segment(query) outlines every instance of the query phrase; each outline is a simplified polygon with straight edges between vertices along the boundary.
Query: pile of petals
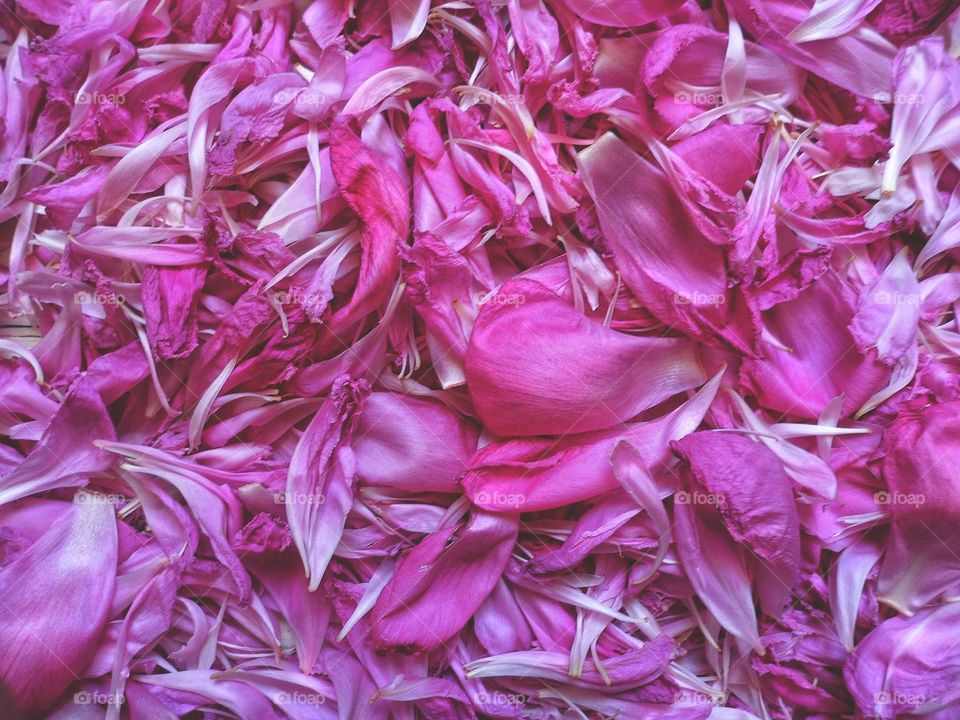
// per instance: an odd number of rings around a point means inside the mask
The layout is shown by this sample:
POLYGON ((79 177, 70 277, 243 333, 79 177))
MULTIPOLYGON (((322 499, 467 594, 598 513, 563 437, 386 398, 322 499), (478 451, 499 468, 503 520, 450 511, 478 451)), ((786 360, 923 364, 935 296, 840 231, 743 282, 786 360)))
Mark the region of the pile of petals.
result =
POLYGON ((0 7, 0 709, 3 720, 474 720, 850 720, 960 718, 960 14, 952 0, 9 0, 0 7))

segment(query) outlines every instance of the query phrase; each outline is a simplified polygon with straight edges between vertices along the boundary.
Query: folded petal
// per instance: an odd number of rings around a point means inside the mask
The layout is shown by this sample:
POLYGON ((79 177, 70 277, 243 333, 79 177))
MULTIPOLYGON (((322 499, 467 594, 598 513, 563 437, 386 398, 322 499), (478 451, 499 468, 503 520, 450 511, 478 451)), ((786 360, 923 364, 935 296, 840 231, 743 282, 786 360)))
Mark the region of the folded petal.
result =
POLYGON ((855 314, 847 291, 833 274, 828 274, 789 302, 780 303, 763 314, 764 324, 779 346, 766 344, 766 358, 761 360, 749 359, 745 362, 742 373, 744 380, 764 406, 782 413, 816 419, 832 399, 843 394, 843 416, 848 415, 858 409, 886 379, 889 371, 877 360, 873 351, 863 354, 858 350, 848 326, 855 314))
POLYGON ((950 55, 941 38, 932 37, 900 50, 894 64, 895 79, 894 107, 890 131, 892 146, 889 157, 883 168, 882 190, 889 194, 896 189, 901 169, 915 153, 937 149, 954 144, 960 116, 960 62, 950 55))
POLYGON ((97 649, 97 640, 104 628, 113 597, 117 571, 118 536, 113 503, 95 495, 80 492, 76 503, 59 518, 41 538, 0 572, 0 638, 4 651, 0 657, 0 680, 22 709, 38 712, 48 707, 78 676, 97 649))
POLYGON ((960 508, 960 481, 955 470, 960 458, 960 431, 955 420, 960 402, 948 402, 916 411, 906 411, 886 430, 883 472, 888 490, 878 492, 875 497, 880 505, 889 511, 891 527, 889 544, 883 559, 877 587, 878 599, 906 613, 914 612, 960 582, 960 529, 954 519, 960 508))
POLYGON ((395 49, 415 40, 425 29, 430 9, 430 0, 390 0, 388 6, 390 15, 392 35, 392 48, 395 49))
POLYGON ((494 514, 475 509, 467 525, 461 528, 455 525, 439 530, 425 538, 399 559, 393 577, 381 593, 372 615, 372 639, 377 648, 398 648, 416 651, 429 650, 442 646, 462 629, 500 579, 515 544, 518 532, 518 520, 516 516, 494 514))
POLYGON ((408 191, 400 177, 380 154, 369 148, 344 123, 334 125, 330 136, 331 162, 338 190, 362 222, 361 248, 362 254, 358 276, 354 291, 348 303, 338 310, 329 321, 334 328, 345 327, 366 315, 389 297, 399 266, 398 246, 405 244, 409 229, 409 210, 408 191))
POLYGON ((830 579, 830 604, 839 638, 848 650, 853 650, 856 630, 867 579, 880 557, 882 549, 878 544, 867 539, 861 539, 843 550, 840 555, 830 579))
POLYGON ((800 532, 795 500, 790 481, 779 458, 761 443, 734 433, 704 431, 690 434, 671 445, 685 461, 692 475, 694 495, 688 495, 687 499, 701 497, 717 499, 716 507, 730 536, 748 549, 759 562, 753 563, 759 576, 761 607, 769 615, 777 618, 798 576, 800 553, 800 532))
POLYGON ((878 358, 885 363, 894 364, 914 347, 921 313, 921 296, 919 283, 906 257, 906 250, 897 254, 877 278, 862 290, 856 313, 851 323, 850 329, 861 352, 876 348, 878 358))
POLYGON ((517 652, 476 660, 466 667, 470 678, 503 677, 536 678, 583 687, 615 687, 640 686, 650 682, 663 673, 678 651, 674 640, 666 635, 661 635, 643 644, 642 648, 631 650, 602 662, 602 673, 595 660, 588 660, 579 678, 570 678, 568 658, 560 653, 537 651, 517 652))
POLYGON ((467 379, 474 404, 484 424, 497 434, 518 436, 571 433, 602 429, 626 420, 676 394, 700 384, 705 378, 690 343, 685 340, 624 335, 582 315, 544 286, 529 280, 514 280, 505 284, 494 296, 487 299, 474 326, 467 355, 467 379))
POLYGON ((843 671, 849 687, 863 716, 887 720, 910 717, 927 717, 943 720, 954 717, 960 708, 960 686, 956 681, 960 668, 960 648, 956 641, 955 628, 960 619, 960 603, 953 602, 925 610, 912 617, 895 617, 881 623, 858 644, 843 671))
POLYGON ((476 452, 462 481, 465 492, 474 504, 491 510, 532 511, 558 507, 600 495, 618 487, 618 482, 608 459, 620 438, 627 439, 649 467, 655 468, 669 459, 669 442, 687 435, 699 426, 715 397, 722 374, 718 374, 687 402, 664 417, 648 422, 631 425, 626 428, 575 435, 557 440, 521 439, 490 443, 476 452))
POLYGON ((674 537, 678 556, 694 591, 720 625, 749 648, 761 649, 755 606, 753 600, 747 558, 742 547, 728 535, 718 513, 708 506, 686 501, 679 495, 674 506, 674 537))
POLYGON ((290 461, 286 487, 285 502, 290 530, 306 569, 311 592, 317 589, 342 535, 345 521, 353 503, 353 486, 356 474, 356 458, 348 443, 356 427, 356 419, 369 388, 367 381, 340 377, 334 384, 326 401, 303 433, 290 461))
POLYGON ((896 47, 869 26, 860 27, 857 31, 839 36, 795 44, 786 38, 804 19, 808 6, 783 0, 734 0, 731 9, 744 27, 758 42, 788 61, 844 89, 861 96, 872 98, 882 93, 889 93, 892 88, 892 63, 896 47))
POLYGON ((111 463, 111 457, 94 444, 98 440, 110 441, 116 438, 114 426, 99 394, 86 383, 78 383, 68 394, 39 441, 27 457, 17 467, 0 479, 0 505, 36 493, 62 487, 73 487, 85 484, 89 475, 106 469, 111 463))
POLYGON ((605 244, 612 254, 625 283, 659 320, 706 342, 716 342, 718 338, 748 353, 755 341, 753 312, 738 293, 728 288, 728 266, 723 250, 704 234, 705 228, 691 204, 676 192, 665 173, 637 153, 612 133, 607 133, 578 156, 578 164, 588 191, 594 200, 605 244))
POLYGON ((439 402, 397 393, 375 392, 368 396, 358 422, 353 449, 357 459, 358 478, 367 484, 396 488, 412 492, 459 492, 457 481, 464 471, 477 445, 477 431, 458 418, 456 414, 439 402))
POLYGON ((789 34, 788 39, 794 42, 799 43, 839 36, 855 29, 880 2, 880 0, 859 0, 855 2, 844 0, 816 0, 807 17, 789 34))

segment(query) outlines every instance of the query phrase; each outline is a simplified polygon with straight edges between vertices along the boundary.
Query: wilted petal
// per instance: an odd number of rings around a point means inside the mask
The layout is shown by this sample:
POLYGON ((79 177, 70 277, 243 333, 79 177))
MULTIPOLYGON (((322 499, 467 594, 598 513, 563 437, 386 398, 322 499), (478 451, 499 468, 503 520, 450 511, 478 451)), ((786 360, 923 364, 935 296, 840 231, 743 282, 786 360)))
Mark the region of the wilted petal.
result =
POLYGON ((341 536, 346 518, 353 504, 353 485, 356 472, 356 460, 349 443, 356 425, 356 419, 370 386, 364 381, 355 381, 342 377, 337 380, 326 401, 303 433, 290 462, 285 500, 291 533, 306 569, 311 592, 318 587, 341 536))

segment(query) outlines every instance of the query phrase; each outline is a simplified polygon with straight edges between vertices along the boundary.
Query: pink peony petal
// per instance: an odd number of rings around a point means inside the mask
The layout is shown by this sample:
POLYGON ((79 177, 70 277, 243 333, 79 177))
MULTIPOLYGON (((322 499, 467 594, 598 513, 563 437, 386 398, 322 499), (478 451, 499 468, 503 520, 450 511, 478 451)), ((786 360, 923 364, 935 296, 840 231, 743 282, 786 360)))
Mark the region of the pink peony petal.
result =
POLYGON ((633 337, 613 332, 597 321, 582 316, 537 282, 516 280, 503 286, 495 295, 487 298, 472 332, 467 357, 467 381, 479 416, 492 431, 504 436, 572 433, 601 429, 622 422, 676 394, 700 384, 705 379, 689 342, 659 337, 633 337))
POLYGON ((45 710, 78 676, 96 649, 95 642, 104 628, 114 591, 117 559, 117 529, 113 505, 100 496, 82 491, 75 496, 75 503, 27 550, 0 571, 0 587, 4 599, 0 607, 0 632, 6 652, 0 668, 0 680, 20 708, 34 712, 45 710))

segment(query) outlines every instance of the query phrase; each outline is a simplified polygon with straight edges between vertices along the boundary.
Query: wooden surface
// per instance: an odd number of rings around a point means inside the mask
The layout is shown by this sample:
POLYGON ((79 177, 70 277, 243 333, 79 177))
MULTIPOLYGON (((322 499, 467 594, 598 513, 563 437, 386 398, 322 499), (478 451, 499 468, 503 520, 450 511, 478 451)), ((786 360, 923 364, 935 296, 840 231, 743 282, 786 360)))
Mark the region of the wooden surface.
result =
POLYGON ((23 345, 28 348, 32 348, 40 340, 39 330, 27 320, 13 320, 5 319, 0 324, 0 337, 11 339, 23 345))

